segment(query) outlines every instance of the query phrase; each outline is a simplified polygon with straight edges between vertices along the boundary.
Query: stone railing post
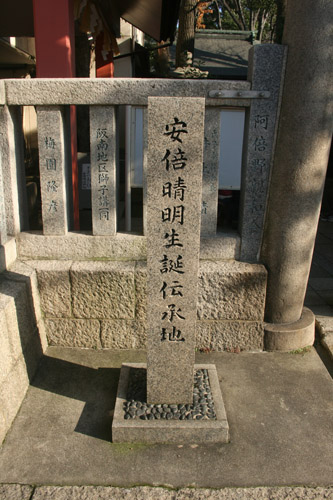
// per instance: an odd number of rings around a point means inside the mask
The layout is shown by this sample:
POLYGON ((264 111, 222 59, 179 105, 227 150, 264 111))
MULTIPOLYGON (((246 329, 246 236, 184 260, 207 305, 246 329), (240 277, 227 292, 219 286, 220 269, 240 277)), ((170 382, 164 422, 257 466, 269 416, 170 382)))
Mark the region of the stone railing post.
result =
POLYGON ((314 336, 314 315, 309 309, 303 309, 303 305, 311 263, 316 233, 332 135, 332 124, 333 108, 332 104, 333 58, 331 35, 333 12, 333 4, 331 0, 295 0, 287 4, 286 19, 283 41, 288 47, 288 56, 274 162, 272 170, 261 257, 268 270, 268 280, 266 306, 265 344, 267 349, 287 350, 300 348, 313 343, 314 336))
POLYGON ((203 177, 202 182, 202 198, 201 221, 201 234, 205 236, 216 236, 217 223, 218 201, 219 175, 220 136, 221 108, 207 107, 205 113, 204 151, 203 177))
POLYGON ((65 136, 66 126, 64 108, 60 106, 37 106, 37 113, 38 135, 40 178, 42 205, 43 231, 44 235, 63 235, 67 234, 68 228, 68 207, 66 183, 66 167, 69 160, 65 144, 65 136))
POLYGON ((285 62, 286 48, 280 45, 265 44, 254 46, 249 52, 249 79, 252 85, 252 90, 270 91, 270 98, 264 99, 259 98, 252 101, 250 109, 246 115, 244 138, 244 146, 240 217, 241 247, 241 260, 249 262, 258 260, 263 232, 264 218, 271 164, 273 156, 280 101, 280 95, 283 81, 285 62))
MULTIPOLYGON (((25 180, 22 125, 22 116, 20 107, 9 107, 0 105, 0 137, 1 157, 3 201, 4 205, 0 212, 4 214, 1 218, 5 217, 6 233, 11 236, 14 236, 24 229, 28 229, 28 221, 27 198, 25 180)), ((5 229, 2 221, 2 231, 5 231, 5 229)))
POLYGON ((92 227, 93 235, 115 235, 117 218, 116 213, 116 139, 115 110, 113 106, 90 106, 90 113, 91 177, 92 215, 92 227))

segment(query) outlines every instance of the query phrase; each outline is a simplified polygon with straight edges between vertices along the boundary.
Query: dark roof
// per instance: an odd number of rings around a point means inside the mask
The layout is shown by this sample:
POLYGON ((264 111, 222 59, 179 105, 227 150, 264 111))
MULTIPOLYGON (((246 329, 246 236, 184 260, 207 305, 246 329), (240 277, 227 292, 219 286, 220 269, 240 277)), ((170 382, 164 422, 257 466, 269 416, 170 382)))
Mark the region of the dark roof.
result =
POLYGON ((24 51, 16 47, 12 47, 9 43, 5 41, 0 39, 0 68, 4 69, 15 68, 27 68, 35 66, 35 59, 30 55, 24 51))
MULTIPOLYGON (((119 36, 119 17, 122 17, 144 32, 148 34, 157 40, 165 40, 169 38, 173 39, 178 17, 180 0, 93 0, 100 9, 104 19, 110 30, 117 36, 119 36)), ((0 31, 0 36, 6 37, 11 36, 26 36, 30 37, 34 36, 33 0, 1 0, 0 31)), ((57 0, 54 3, 56 9, 57 0)))
POLYGON ((194 54, 193 59, 194 65, 199 67, 203 71, 209 71, 209 78, 231 78, 246 79, 247 75, 248 57, 248 52, 253 44, 253 37, 251 32, 231 31, 202 30, 195 33, 194 54))

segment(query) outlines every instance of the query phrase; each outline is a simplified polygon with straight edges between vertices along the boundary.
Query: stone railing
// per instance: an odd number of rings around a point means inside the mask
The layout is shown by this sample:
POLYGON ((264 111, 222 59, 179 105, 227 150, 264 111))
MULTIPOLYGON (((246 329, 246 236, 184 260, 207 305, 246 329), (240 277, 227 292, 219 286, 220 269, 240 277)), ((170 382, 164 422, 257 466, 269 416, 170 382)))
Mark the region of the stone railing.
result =
MULTIPOLYGON (((143 162, 143 236, 117 232, 117 153, 116 112, 117 106, 147 106, 148 96, 206 97, 205 140, 202 199, 204 208, 202 215, 201 230, 202 239, 201 258, 239 259, 256 262, 261 240, 270 164, 273 151, 281 81, 283 71, 284 49, 280 46, 258 46, 253 48, 248 81, 230 81, 196 80, 188 81, 145 79, 111 79, 107 80, 77 79, 54 79, 4 80, 0 82, 0 91, 2 147, 2 178, 0 182, 1 215, 0 236, 2 244, 11 236, 17 237, 19 256, 62 259, 113 258, 145 258, 146 195, 145 170, 146 156, 143 162), (246 108, 245 143, 243 149, 243 163, 240 217, 240 235, 216 235, 219 160, 220 112, 223 107, 246 108), (72 213, 69 184, 71 167, 68 151, 68 124, 66 120, 66 109, 71 105, 90 106, 90 123, 92 231, 90 235, 76 233, 71 230, 72 213), (42 204, 43 235, 28 232, 23 156, 20 106, 33 105, 37 108, 40 180, 42 204)), ((147 114, 144 110, 143 139, 145 152, 147 144, 147 114)))

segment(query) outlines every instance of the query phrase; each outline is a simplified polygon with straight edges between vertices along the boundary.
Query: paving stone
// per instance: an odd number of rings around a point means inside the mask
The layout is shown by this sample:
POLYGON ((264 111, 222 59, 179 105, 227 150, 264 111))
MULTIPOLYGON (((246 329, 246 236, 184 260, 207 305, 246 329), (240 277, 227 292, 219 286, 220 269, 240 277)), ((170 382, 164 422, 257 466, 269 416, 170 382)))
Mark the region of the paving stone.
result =
POLYGON ((33 487, 28 485, 10 484, 0 484, 0 500, 31 500, 31 495, 33 491, 33 487))
MULTIPOLYGON (((239 488, 207 489, 186 488, 174 490, 158 487, 151 487, 147 486, 128 488, 93 486, 38 486, 35 491, 32 500, 146 500, 211 500, 300 500, 331 500, 333 496, 333 487, 273 487, 239 488)), ((9 500, 19 499, 25 500, 27 497, 9 497, 9 500)), ((20 488, 30 488, 24 486, 20 488)), ((14 488, 19 485, 13 485, 14 488)))

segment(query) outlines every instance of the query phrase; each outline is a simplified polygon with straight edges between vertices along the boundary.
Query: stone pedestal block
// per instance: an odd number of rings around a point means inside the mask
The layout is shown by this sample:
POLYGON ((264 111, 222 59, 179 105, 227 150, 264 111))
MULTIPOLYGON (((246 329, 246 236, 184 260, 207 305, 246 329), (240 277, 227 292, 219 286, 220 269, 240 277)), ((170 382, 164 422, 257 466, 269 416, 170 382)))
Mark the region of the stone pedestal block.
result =
POLYGON ((204 369, 208 371, 210 387, 216 415, 216 419, 186 420, 174 420, 154 419, 141 420, 140 418, 132 419, 124 419, 124 404, 127 399, 127 393, 130 377, 130 370, 136 368, 145 369, 147 365, 141 364, 137 364, 127 363, 122 365, 112 426, 112 440, 114 443, 121 442, 144 443, 172 443, 176 444, 187 443, 200 443, 204 444, 215 443, 227 443, 229 440, 229 426, 227 420, 225 409, 215 365, 194 365, 197 370, 204 369))

